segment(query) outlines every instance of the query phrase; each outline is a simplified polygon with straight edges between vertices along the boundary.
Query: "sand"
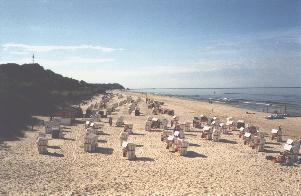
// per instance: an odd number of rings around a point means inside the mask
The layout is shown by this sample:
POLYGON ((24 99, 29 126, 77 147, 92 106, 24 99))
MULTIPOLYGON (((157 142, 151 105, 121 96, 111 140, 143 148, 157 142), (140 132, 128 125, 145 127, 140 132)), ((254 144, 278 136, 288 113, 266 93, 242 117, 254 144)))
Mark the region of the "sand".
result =
MULTIPOLYGON (((187 156, 183 157, 175 153, 168 152, 164 143, 160 141, 160 131, 148 132, 144 131, 145 120, 151 111, 147 109, 145 102, 140 104, 142 116, 128 115, 127 106, 122 106, 113 116, 114 123, 119 115, 123 115, 126 122, 134 124, 134 135, 129 135, 129 142, 137 144, 136 151, 137 160, 130 161, 123 158, 119 140, 119 134, 122 128, 110 127, 105 118, 103 132, 99 137, 99 147, 96 153, 85 153, 83 149, 83 142, 85 133, 83 124, 65 127, 66 139, 50 139, 49 144, 50 155, 39 155, 35 143, 38 132, 43 130, 43 127, 35 127, 37 131, 26 133, 26 137, 16 141, 5 142, 6 146, 0 145, 0 195, 115 195, 235 195, 301 195, 301 166, 285 167, 265 159, 265 155, 276 155, 282 149, 282 145, 267 138, 266 152, 257 153, 249 147, 244 145, 242 140, 236 135, 221 135, 222 141, 217 143, 201 139, 199 132, 190 132, 185 135, 190 144, 187 156)), ((212 114, 222 118, 231 116, 237 119, 243 119, 260 127, 269 134, 271 129, 282 125, 285 137, 300 137, 301 123, 301 118, 291 118, 283 120, 268 120, 264 118, 265 114, 256 112, 255 115, 246 114, 246 110, 218 104, 211 105, 207 103, 185 100, 169 97, 155 96, 157 100, 164 101, 166 106, 175 110, 181 121, 192 121, 192 116, 200 114, 212 114)))

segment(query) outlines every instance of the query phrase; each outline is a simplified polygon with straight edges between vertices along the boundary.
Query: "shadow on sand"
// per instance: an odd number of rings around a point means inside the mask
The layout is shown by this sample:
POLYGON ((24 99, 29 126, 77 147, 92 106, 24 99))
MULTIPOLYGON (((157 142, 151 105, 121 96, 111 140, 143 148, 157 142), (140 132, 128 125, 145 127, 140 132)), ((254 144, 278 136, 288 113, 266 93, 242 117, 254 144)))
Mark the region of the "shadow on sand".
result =
POLYGON ((56 149, 61 149, 61 147, 57 146, 47 146, 47 148, 56 149))
POLYGON ((274 147, 268 146, 264 146, 264 148, 272 148, 274 147))
POLYGON ((276 150, 271 150, 265 149, 264 152, 267 153, 280 153, 280 151, 276 150))
POLYGON ((136 159, 130 160, 133 161, 137 161, 148 162, 152 162, 155 160, 153 158, 145 157, 137 157, 136 159))
POLYGON ((187 133, 185 133, 185 135, 190 136, 197 136, 197 134, 187 133))
POLYGON ((75 141, 75 139, 73 138, 63 138, 63 140, 70 141, 75 141))
POLYGON ((187 132, 188 133, 201 133, 201 130, 189 130, 191 131, 187 132))
POLYGON ((133 133, 129 135, 143 136, 146 134, 143 133, 133 133))
POLYGON ((108 136, 109 136, 111 135, 102 131, 101 132, 100 130, 99 135, 108 136))
POLYGON ((148 132, 160 132, 161 134, 162 130, 158 129, 153 129, 150 131, 148 132))
POLYGON ((55 153, 50 152, 49 151, 46 155, 54 157, 64 157, 64 155, 59 153, 53 152, 55 153))
POLYGON ((189 146, 197 147, 201 147, 200 146, 199 144, 189 143, 189 146))
POLYGON ((107 143, 107 141, 105 140, 99 139, 98 142, 103 143, 107 143))
POLYGON ((110 155, 113 153, 114 149, 110 148, 97 147, 94 153, 98 153, 110 155))
POLYGON ((72 131, 66 130, 62 130, 63 133, 70 133, 72 131))
POLYGON ((266 142, 266 144, 275 145, 279 145, 277 146, 281 145, 281 143, 275 142, 266 142))
POLYGON ((207 158, 207 156, 202 154, 200 154, 196 152, 192 151, 188 151, 186 155, 185 156, 185 157, 192 158, 197 158, 198 157, 203 158, 207 158))
POLYGON ((223 143, 230 144, 237 144, 237 142, 235 141, 233 141, 225 139, 220 139, 219 141, 223 143))

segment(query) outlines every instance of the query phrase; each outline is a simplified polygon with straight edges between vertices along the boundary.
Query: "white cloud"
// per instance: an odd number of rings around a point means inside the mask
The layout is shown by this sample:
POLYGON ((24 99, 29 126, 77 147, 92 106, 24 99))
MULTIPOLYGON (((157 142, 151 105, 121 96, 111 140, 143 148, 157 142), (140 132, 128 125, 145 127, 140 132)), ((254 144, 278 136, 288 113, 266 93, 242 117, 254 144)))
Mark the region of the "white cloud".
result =
MULTIPOLYGON (((38 59, 37 63, 38 63, 43 66, 51 66, 51 67, 55 66, 74 65, 83 65, 100 64, 105 63, 112 62, 115 60, 111 58, 70 58, 68 59, 55 60, 51 59, 38 59)), ((29 58, 27 59, 21 59, 7 60, 0 62, 0 64, 8 63, 10 62, 20 64, 30 63, 33 61, 29 58)))
POLYGON ((124 50, 120 48, 114 48, 106 47, 95 45, 89 45, 85 44, 77 45, 31 45, 23 44, 9 43, 5 43, 7 44, 3 44, 2 46, 4 50, 15 50, 33 52, 47 52, 61 50, 81 50, 85 49, 96 50, 104 52, 111 52, 119 50, 124 50))

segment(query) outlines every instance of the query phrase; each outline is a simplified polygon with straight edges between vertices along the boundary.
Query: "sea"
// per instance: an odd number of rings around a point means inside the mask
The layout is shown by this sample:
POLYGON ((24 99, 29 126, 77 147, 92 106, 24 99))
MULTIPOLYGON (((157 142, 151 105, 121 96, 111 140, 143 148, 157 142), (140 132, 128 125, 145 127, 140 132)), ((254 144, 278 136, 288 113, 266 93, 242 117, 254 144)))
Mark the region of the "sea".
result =
POLYGON ((209 100, 213 102, 223 104, 228 104, 237 107, 249 109, 253 111, 257 111, 269 113, 284 113, 290 116, 301 116, 301 87, 274 87, 270 88, 266 87, 254 87, 250 88, 153 88, 133 89, 130 91, 137 92, 149 93, 158 95, 173 96, 186 99, 189 99, 209 102, 209 100))

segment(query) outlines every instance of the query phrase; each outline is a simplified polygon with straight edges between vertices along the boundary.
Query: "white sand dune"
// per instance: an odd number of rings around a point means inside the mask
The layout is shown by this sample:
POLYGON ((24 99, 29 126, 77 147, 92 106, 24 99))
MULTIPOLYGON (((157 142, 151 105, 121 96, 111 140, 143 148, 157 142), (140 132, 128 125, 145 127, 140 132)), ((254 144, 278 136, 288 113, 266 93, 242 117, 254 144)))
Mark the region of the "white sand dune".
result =
MULTIPOLYGON (((130 135, 129 141, 138 145, 136 149, 137 160, 130 161, 123 158, 119 140, 119 134, 122 128, 110 127, 107 122, 99 139, 99 147, 96 153, 85 153, 83 149, 83 141, 85 132, 82 124, 65 128, 66 139, 53 139, 49 141, 49 147, 50 155, 42 155, 38 154, 35 142, 38 132, 28 132, 25 137, 19 141, 7 142, 8 148, 0 148, 0 195, 122 195, 235 195, 301 195, 301 166, 289 167, 281 166, 265 159, 266 154, 276 155, 278 151, 283 149, 281 145, 269 139, 266 148, 268 152, 262 153, 257 153, 249 147, 244 145, 242 140, 236 135, 222 135, 222 142, 216 143, 201 139, 199 132, 188 132, 186 136, 190 144, 187 157, 183 157, 175 153, 168 152, 164 143, 160 141, 160 132, 144 132, 145 121, 150 112, 143 101, 140 105, 143 115, 138 117, 128 114, 126 106, 121 107, 113 117, 113 123, 119 115, 125 116, 125 121, 134 124, 134 135, 130 135)), ((293 118, 269 121, 264 118, 264 113, 257 113, 253 115, 246 114, 246 110, 218 104, 210 104, 167 97, 155 96, 157 100, 164 101, 167 107, 174 109, 182 122, 191 121, 193 116, 199 114, 216 115, 221 118, 229 116, 247 121, 260 127, 268 133, 275 127, 282 126, 286 137, 300 137, 301 123, 301 118, 293 118)), ((41 132, 43 127, 37 127, 41 132)))

